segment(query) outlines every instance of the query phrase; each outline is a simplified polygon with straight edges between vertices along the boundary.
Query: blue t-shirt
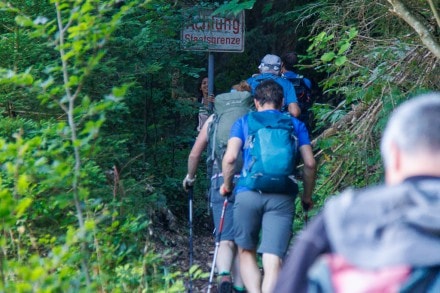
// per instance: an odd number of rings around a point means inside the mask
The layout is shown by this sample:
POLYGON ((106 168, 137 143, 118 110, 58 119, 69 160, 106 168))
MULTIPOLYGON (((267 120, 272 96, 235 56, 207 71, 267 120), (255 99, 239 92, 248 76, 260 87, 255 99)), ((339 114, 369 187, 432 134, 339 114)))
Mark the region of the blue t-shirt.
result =
MULTIPOLYGON (((244 163, 243 168, 247 168, 252 159, 249 148, 244 148, 245 143, 248 135, 248 126, 247 122, 248 118, 248 114, 247 114, 236 121, 232 126, 230 132, 230 138, 234 137, 238 138, 242 141, 243 161, 244 163)), ((304 123, 294 117, 291 117, 293 124, 296 136, 298 140, 298 149, 304 145, 311 145, 310 141, 309 134, 306 127, 304 123)), ((248 189, 246 187, 238 186, 236 190, 237 193, 248 189)), ((277 112, 281 115, 286 115, 281 112, 277 110, 266 110, 263 112, 277 112)))
POLYGON ((290 103, 294 103, 297 102, 297 99, 295 90, 291 82, 285 79, 280 76, 270 73, 263 73, 255 76, 256 77, 251 77, 247 79, 247 82, 250 86, 252 90, 252 94, 256 93, 255 92, 255 89, 258 85, 260 83, 264 80, 271 79, 278 83, 278 84, 282 86, 283 90, 284 100, 284 106, 288 106, 290 103))
POLYGON ((312 88, 312 82, 308 79, 294 72, 290 71, 287 71, 282 74, 283 79, 284 78, 289 79, 299 78, 302 77, 305 85, 310 89, 312 88))

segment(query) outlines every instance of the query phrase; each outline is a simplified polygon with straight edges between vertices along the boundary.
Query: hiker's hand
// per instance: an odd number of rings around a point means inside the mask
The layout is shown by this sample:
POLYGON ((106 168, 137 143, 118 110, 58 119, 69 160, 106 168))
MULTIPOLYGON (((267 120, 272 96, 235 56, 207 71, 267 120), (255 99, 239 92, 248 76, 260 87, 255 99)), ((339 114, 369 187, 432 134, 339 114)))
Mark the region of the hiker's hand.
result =
POLYGON ((207 99, 208 101, 208 103, 214 103, 215 101, 215 97, 212 93, 211 95, 209 95, 207 99))
POLYGON ((189 175, 187 174, 183 181, 183 187, 185 191, 188 191, 189 188, 193 186, 195 181, 195 177, 193 178, 189 178, 189 175))
POLYGON ((214 110, 214 108, 215 96, 212 94, 207 97, 208 110, 209 114, 212 114, 214 110))
POLYGON ((314 204, 313 200, 311 198, 307 198, 305 199, 301 199, 301 201, 302 207, 304 211, 307 211, 313 208, 314 204))
POLYGON ((221 186, 219 191, 220 195, 225 196, 223 197, 228 197, 232 194, 233 188, 231 187, 230 189, 226 188, 225 184, 223 183, 221 186))

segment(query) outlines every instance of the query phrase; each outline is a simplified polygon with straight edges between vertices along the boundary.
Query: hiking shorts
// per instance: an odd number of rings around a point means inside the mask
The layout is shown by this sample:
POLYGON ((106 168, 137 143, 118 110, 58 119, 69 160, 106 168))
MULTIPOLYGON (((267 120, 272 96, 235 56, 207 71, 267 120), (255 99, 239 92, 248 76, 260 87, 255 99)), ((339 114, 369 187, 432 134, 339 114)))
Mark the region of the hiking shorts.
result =
MULTIPOLYGON (((212 210, 213 218, 214 223, 216 231, 216 238, 219 232, 219 227, 221 216, 223 206, 225 198, 221 196, 219 191, 220 187, 223 183, 223 176, 218 176, 211 179, 210 196, 210 205, 212 210)), ((232 195, 228 199, 228 203, 225 211, 223 227, 220 240, 222 241, 227 240, 232 241, 234 240, 233 225, 233 208, 235 197, 236 196, 232 195)))
POLYGON ((260 253, 267 253, 276 255, 282 259, 286 253, 292 234, 292 227, 295 210, 295 196, 290 195, 278 194, 261 193, 254 191, 243 191, 236 195, 234 207, 234 239, 236 244, 240 247, 247 250, 255 250, 258 246, 261 230, 261 240, 257 252, 260 253))

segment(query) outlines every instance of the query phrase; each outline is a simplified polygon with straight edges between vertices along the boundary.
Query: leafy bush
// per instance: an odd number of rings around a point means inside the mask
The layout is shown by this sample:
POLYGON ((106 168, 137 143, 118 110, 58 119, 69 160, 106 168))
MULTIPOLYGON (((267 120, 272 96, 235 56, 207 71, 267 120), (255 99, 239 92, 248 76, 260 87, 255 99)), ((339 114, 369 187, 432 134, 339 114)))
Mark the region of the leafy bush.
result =
MULTIPOLYGON (((113 291, 177 292, 184 290, 184 274, 178 271, 169 273, 162 261, 163 256, 156 253, 149 239, 149 221, 146 205, 159 200, 162 195, 139 197, 134 195, 146 195, 150 179, 143 174, 134 179, 123 177, 131 166, 121 164, 127 155, 123 151, 128 141, 100 137, 108 115, 114 118, 127 109, 122 101, 129 88, 129 83, 109 84, 99 90, 93 86, 95 74, 112 60, 105 60, 104 47, 112 37, 122 18, 137 2, 133 1, 117 8, 112 1, 85 0, 81 1, 56 1, 31 9, 21 2, 15 7, 0 1, 0 6, 6 13, 3 17, 21 33, 16 36, 21 41, 34 42, 35 48, 30 48, 29 56, 46 48, 47 54, 36 55, 34 60, 24 58, 15 70, 0 69, 0 88, 11 93, 1 103, 7 103, 15 99, 14 95, 30 95, 14 105, 14 111, 7 114, 12 118, 0 119, 0 159, 2 163, 0 171, 0 203, 1 229, 0 244, 3 254, 0 270, 0 291, 13 292, 45 291, 50 292, 113 291), (33 106, 37 116, 28 115, 31 111, 33 106), (29 16, 39 10, 43 15, 29 16), (31 62, 39 64, 31 68, 31 62)), ((8 34, 0 43, 0 47, 13 50, 8 44, 12 37, 8 34)), ((201 272, 195 268, 194 274, 200 276, 201 272)))

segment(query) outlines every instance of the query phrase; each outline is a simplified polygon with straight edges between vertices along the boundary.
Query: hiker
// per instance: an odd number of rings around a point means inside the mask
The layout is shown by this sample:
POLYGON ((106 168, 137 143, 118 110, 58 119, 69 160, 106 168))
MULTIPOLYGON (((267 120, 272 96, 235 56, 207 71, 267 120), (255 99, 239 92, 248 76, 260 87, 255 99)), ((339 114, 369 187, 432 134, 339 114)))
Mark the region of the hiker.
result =
MULTIPOLYGON (((217 108, 220 108, 219 104, 224 96, 227 98, 229 94, 224 94, 216 96, 216 112, 209 117, 199 133, 195 143, 188 157, 188 172, 183 182, 183 186, 185 190, 194 184, 196 172, 200 159, 204 150, 208 148, 208 159, 211 163, 207 167, 211 169, 210 173, 210 185, 209 194, 214 223, 218 234, 219 225, 224 199, 219 193, 219 188, 223 181, 223 177, 221 173, 221 160, 223 153, 220 151, 215 151, 216 155, 221 157, 219 159, 211 158, 211 151, 210 147, 213 140, 217 139, 213 137, 212 130, 216 122, 226 129, 222 130, 226 133, 224 149, 229 136, 230 126, 236 119, 249 111, 252 101, 248 86, 244 80, 242 82, 232 87, 230 97, 236 99, 249 100, 246 107, 239 108, 238 104, 228 107, 234 107, 239 110, 230 109, 226 109, 238 116, 234 119, 226 114, 224 118, 226 122, 220 117, 217 108), (234 113, 239 111, 244 111, 241 113, 234 113)), ((233 240, 233 216, 232 212, 235 196, 231 195, 228 199, 228 204, 225 211, 223 226, 215 265, 219 276, 218 287, 218 292, 222 293, 236 292, 240 292, 244 291, 244 286, 240 275, 238 259, 236 252, 236 246, 233 240)), ((241 165, 235 175, 238 177, 241 165)))
POLYGON ((294 72, 294 66, 297 64, 298 60, 297 56, 295 52, 288 52, 281 57, 281 76, 286 79, 290 81, 294 87, 298 103, 301 113, 298 119, 302 121, 306 126, 310 134, 312 131, 312 119, 313 121, 312 113, 310 110, 313 104, 312 87, 312 82, 307 78, 294 72))
POLYGON ((260 74, 256 74, 246 80, 250 86, 254 95, 256 86, 261 82, 265 80, 271 79, 277 82, 281 86, 283 90, 284 104, 282 108, 283 110, 287 110, 291 115, 295 117, 299 117, 301 113, 300 109, 298 105, 297 99, 293 85, 291 83, 280 76, 281 64, 281 60, 279 56, 270 54, 266 54, 258 67, 260 74))
POLYGON ((240 270, 247 292, 272 292, 285 253, 291 237, 295 206, 294 202, 298 191, 296 183, 292 175, 294 171, 295 156, 298 151, 304 162, 304 191, 301 197, 304 206, 313 207, 312 194, 315 182, 316 165, 306 128, 302 122, 295 118, 280 111, 283 100, 283 88, 271 78, 260 83, 255 89, 254 100, 257 112, 252 112, 236 121, 232 127, 231 132, 222 166, 224 182, 220 189, 221 195, 227 195, 234 190, 233 178, 234 174, 233 167, 242 150, 244 163, 240 177, 235 189, 234 220, 235 242, 238 247, 240 263, 240 270), (253 178, 260 176, 252 173, 261 171, 252 168, 257 166, 257 160, 265 161, 269 161, 269 171, 273 171, 286 168, 287 172, 274 176, 263 173, 262 180, 268 182, 274 179, 278 183, 265 185, 258 182, 253 182, 253 178), (262 233, 258 253, 262 254, 264 277, 263 279, 257 263, 257 248, 260 229, 262 233), (259 153, 250 146, 256 147, 258 134, 258 145, 265 149, 259 153), (268 127, 259 128, 256 121, 260 121, 268 127), (274 136, 264 137, 266 131, 274 136), (277 133, 283 138, 276 140, 277 133))
POLYGON ((198 118, 197 131, 200 131, 210 114, 212 114, 212 104, 214 101, 214 96, 210 96, 208 92, 208 77, 203 77, 200 81, 198 85, 198 89, 197 100, 200 106, 199 107, 198 118))
MULTIPOLYGON (((437 289, 430 292, 440 292, 440 283, 438 265, 440 265, 440 139, 440 93, 432 93, 416 97, 404 103, 393 112, 383 134, 381 145, 381 152, 385 169, 385 184, 361 189, 350 189, 329 199, 322 210, 299 236, 290 251, 275 288, 275 292, 323 292, 316 289, 320 279, 318 271, 321 264, 329 263, 327 274, 334 283, 346 292, 429 292, 420 288, 404 291, 400 291, 397 283, 406 281, 412 267, 424 268, 437 266, 437 289), (351 282, 344 278, 350 275, 357 280, 351 282)), ((341 292, 333 288, 324 292, 341 292)), ((422 280, 429 281, 429 277, 422 280)))

